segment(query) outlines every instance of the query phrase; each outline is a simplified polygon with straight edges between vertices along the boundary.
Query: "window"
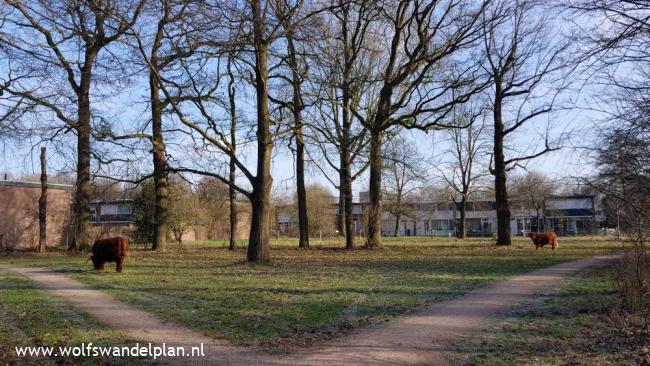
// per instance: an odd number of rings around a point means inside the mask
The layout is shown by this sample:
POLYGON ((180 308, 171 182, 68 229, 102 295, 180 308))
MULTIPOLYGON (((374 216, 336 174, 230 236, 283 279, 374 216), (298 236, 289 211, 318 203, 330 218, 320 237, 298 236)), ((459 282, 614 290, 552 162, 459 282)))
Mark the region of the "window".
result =
POLYGON ((481 223, 481 219, 467 219, 466 222, 467 231, 471 233, 480 233, 482 228, 481 223))
POLYGON ((118 206, 118 214, 121 215, 130 215, 131 213, 131 205, 123 204, 122 204, 118 206))
POLYGON ((432 229, 435 230, 448 230, 448 221, 446 220, 432 220, 432 229))

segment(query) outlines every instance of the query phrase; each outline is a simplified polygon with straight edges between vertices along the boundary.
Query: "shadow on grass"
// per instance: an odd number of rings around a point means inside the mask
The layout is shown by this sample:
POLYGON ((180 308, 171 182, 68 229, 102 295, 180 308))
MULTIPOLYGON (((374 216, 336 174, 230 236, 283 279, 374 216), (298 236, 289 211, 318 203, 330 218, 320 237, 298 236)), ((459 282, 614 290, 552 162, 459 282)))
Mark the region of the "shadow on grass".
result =
POLYGON ((497 365, 528 364, 533 360, 538 364, 569 364, 573 365, 610 364, 634 364, 635 354, 641 350, 643 342, 648 346, 650 339, 642 339, 626 336, 622 325, 612 317, 617 307, 617 293, 608 269, 600 268, 588 272, 563 284, 563 288, 560 292, 546 296, 522 307, 509 314, 509 318, 499 326, 500 330, 496 332, 486 332, 477 337, 467 338, 465 342, 459 343, 459 349, 463 352, 470 354, 468 365, 497 365))

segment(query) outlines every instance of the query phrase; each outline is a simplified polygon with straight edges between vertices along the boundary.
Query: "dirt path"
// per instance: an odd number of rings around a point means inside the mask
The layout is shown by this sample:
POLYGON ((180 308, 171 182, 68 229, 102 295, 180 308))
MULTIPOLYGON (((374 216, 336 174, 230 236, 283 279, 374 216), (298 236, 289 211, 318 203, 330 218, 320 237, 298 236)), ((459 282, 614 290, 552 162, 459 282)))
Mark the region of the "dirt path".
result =
POLYGON ((197 362, 216 365, 322 365, 333 366, 356 365, 452 365, 457 363, 461 356, 454 353, 453 342, 464 336, 481 330, 485 322, 493 318, 499 313, 542 291, 550 291, 563 278, 588 267, 607 261, 610 257, 595 257, 561 264, 524 274, 490 286, 472 291, 452 301, 435 304, 412 315, 403 317, 390 322, 357 330, 318 349, 310 349, 287 355, 270 355, 259 353, 243 347, 232 346, 227 341, 217 340, 182 326, 160 320, 151 314, 118 300, 112 296, 66 276, 38 268, 24 268, 0 263, 0 270, 7 270, 24 275, 51 295, 62 296, 103 323, 122 332, 128 338, 157 345, 192 346, 204 344, 205 356, 199 359, 183 358, 165 358, 171 364, 196 364, 197 362))

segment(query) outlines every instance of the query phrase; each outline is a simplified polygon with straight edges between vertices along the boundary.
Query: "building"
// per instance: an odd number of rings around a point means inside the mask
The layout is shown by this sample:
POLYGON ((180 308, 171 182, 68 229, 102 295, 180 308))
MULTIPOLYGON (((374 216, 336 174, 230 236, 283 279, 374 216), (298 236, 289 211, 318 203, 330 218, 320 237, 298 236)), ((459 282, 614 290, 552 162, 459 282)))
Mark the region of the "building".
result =
POLYGON ((297 229, 298 223, 297 218, 295 214, 295 210, 292 205, 279 205, 275 207, 275 231, 274 235, 281 236, 293 236, 297 235, 297 229))
POLYGON ((96 238, 102 238, 118 236, 126 236, 130 238, 133 227, 132 223, 133 203, 133 199, 117 199, 113 200, 95 200, 90 203, 90 221, 96 238))
MULTIPOLYGON (((112 200, 96 200, 91 203, 91 214, 90 218, 94 233, 95 238, 105 237, 120 236, 132 238, 135 227, 133 223, 133 199, 114 199, 112 200)), ((207 223, 203 225, 194 226, 182 236, 183 242, 202 241, 210 239, 228 239, 230 234, 229 219, 223 222, 207 223)), ((240 239, 247 239, 249 235, 250 225, 250 206, 245 202, 240 202, 238 206, 238 214, 237 237, 240 239)), ((168 240, 173 240, 171 234, 168 234, 168 240)), ((223 215, 228 218, 227 213, 223 215)))
MULTIPOLYGON (((538 211, 534 208, 529 207, 523 202, 514 200, 511 209, 511 231, 513 235, 524 235, 528 232, 539 231, 554 231, 560 235, 575 235, 595 233, 605 220, 603 213, 599 206, 599 199, 593 195, 568 195, 564 196, 549 196, 544 199, 544 207, 538 211)), ((456 236, 459 229, 460 210, 457 203, 451 202, 430 202, 423 201, 411 203, 413 207, 411 216, 402 216, 400 222, 400 236, 456 236)), ((466 210, 466 228, 468 236, 491 236, 495 234, 497 229, 496 203, 492 200, 475 200, 467 203, 466 210)), ((361 194, 359 202, 354 203, 353 212, 354 232, 362 236, 365 231, 365 211, 368 203, 361 194)), ((382 220, 382 236, 395 236, 395 217, 384 210, 382 220)))
POLYGON ((549 229, 563 235, 575 235, 594 232, 600 228, 600 224, 605 222, 605 217, 599 201, 596 196, 590 195, 574 195, 570 196, 552 196, 545 199, 544 215, 546 224, 549 229))
MULTIPOLYGON (((27 182, 0 180, 0 250, 11 249, 35 249, 38 245, 39 230, 38 215, 38 203, 41 193, 41 182, 27 182)), ((133 199, 113 199, 111 200, 95 200, 90 203, 91 238, 96 239, 117 236, 123 236, 131 238, 135 227, 133 223, 133 199)), ((74 186, 63 184, 48 184, 47 221, 47 246, 67 247, 72 238, 71 225, 71 208, 74 186)), ((212 239, 228 239, 230 231, 228 219, 194 227, 183 235, 183 241, 192 241, 212 239)), ((246 202, 239 202, 238 214, 237 239, 247 239, 250 231, 250 205, 246 202)), ((228 217, 226 212, 223 216, 228 217)))
MULTIPOLYGON (((38 246, 39 230, 38 210, 41 187, 41 182, 25 182, 0 180, 0 240, 0 249, 34 249, 38 246)), ((47 246, 62 246, 66 245, 70 236, 69 228, 70 218, 70 206, 72 198, 73 186, 62 184, 48 184, 47 213, 46 219, 47 229, 47 246)))

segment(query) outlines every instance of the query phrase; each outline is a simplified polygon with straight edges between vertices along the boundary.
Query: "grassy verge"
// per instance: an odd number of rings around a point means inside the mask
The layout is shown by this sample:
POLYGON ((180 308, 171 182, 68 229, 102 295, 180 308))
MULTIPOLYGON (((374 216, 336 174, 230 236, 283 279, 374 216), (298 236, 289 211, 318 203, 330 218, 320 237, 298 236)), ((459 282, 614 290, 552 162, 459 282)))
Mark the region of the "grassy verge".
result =
POLYGON ((596 238, 561 239, 559 251, 536 251, 528 241, 518 240, 510 248, 495 248, 489 239, 474 239, 463 242, 452 239, 405 238, 387 241, 381 250, 357 250, 350 252, 342 250, 336 240, 325 242, 321 247, 301 252, 289 241, 278 243, 272 248, 273 259, 270 264, 256 265, 244 264, 244 250, 232 252, 204 243, 194 244, 182 250, 171 249, 163 253, 133 251, 127 261, 124 273, 94 273, 85 256, 59 255, 10 257, 0 261, 24 265, 48 267, 105 290, 119 298, 167 319, 198 329, 211 336, 228 339, 237 344, 258 346, 270 351, 285 351, 301 345, 306 346, 356 327, 383 321, 431 303, 445 300, 480 286, 518 274, 562 262, 610 252, 620 248, 620 244, 596 238))
POLYGON ((134 358, 124 359, 117 358, 71 357, 18 356, 14 347, 35 346, 51 347, 68 346, 79 346, 83 343, 92 343, 99 346, 128 346, 132 345, 118 333, 104 328, 88 315, 75 309, 71 304, 57 297, 51 297, 33 287, 32 283, 21 276, 0 272, 0 365, 26 365, 30 364, 47 365, 113 365, 150 364, 147 360, 134 358))
POLYGON ((602 268, 586 272, 579 276, 565 281, 560 292, 546 296, 510 314, 508 318, 483 335, 467 338, 460 348, 461 353, 470 354, 468 364, 492 366, 503 365, 650 365, 650 339, 649 334, 627 326, 621 317, 617 316, 618 300, 615 284, 611 278, 611 269, 602 268))

